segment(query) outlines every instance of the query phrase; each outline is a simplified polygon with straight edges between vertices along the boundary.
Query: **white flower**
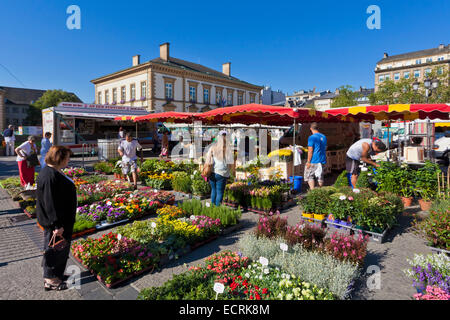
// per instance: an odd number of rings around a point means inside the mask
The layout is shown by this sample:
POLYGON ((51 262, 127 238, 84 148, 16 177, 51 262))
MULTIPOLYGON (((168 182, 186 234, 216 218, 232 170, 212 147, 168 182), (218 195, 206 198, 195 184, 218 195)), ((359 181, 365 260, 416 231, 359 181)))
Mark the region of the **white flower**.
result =
POLYGON ((112 204, 111 200, 110 202, 109 200, 106 204, 109 206, 112 204))
POLYGON ((245 275, 246 278, 249 278, 250 276, 249 272, 248 274, 247 272, 245 275))
POLYGON ((263 277, 262 276, 261 274, 259 277, 259 278, 261 281, 263 277))
POLYGON ((346 200, 346 196, 344 195, 343 195, 338 198, 341 200, 346 200))
POLYGON ((264 273, 267 274, 269 273, 269 269, 264 269, 264 273))
POLYGON ((371 176, 372 176, 372 173, 369 173, 366 175, 371 176))
POLYGON ((356 193, 360 193, 360 190, 356 188, 352 190, 354 191, 352 192, 356 193))
POLYGON ((361 171, 364 172, 368 171, 367 167, 363 167, 362 166, 361 171))

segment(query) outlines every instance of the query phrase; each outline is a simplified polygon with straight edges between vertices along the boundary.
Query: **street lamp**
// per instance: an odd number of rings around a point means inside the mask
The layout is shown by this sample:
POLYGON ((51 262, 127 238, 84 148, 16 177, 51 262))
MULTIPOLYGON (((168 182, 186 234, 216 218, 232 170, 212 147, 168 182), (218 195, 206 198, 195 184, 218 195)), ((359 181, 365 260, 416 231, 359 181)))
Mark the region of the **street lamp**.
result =
POLYGON ((439 83, 439 80, 437 79, 430 79, 427 77, 424 81, 424 85, 426 89, 426 94, 425 92, 426 97, 426 101, 428 104, 428 97, 432 95, 433 90, 434 90, 438 87, 439 83))

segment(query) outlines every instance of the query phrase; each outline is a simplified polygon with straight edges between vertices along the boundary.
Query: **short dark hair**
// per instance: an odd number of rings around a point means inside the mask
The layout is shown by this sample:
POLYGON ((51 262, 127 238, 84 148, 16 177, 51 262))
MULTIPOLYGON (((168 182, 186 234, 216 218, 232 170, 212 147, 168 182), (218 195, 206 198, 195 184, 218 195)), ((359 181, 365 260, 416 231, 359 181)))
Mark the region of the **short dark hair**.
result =
POLYGON ((45 137, 50 136, 53 134, 50 132, 46 132, 44 135, 45 137))
POLYGON ((310 129, 317 130, 318 130, 318 126, 317 122, 313 122, 312 124, 311 122, 310 129))
POLYGON ((386 151, 387 149, 386 145, 380 140, 376 140, 372 141, 374 142, 376 147, 382 152, 386 151))
POLYGON ((62 146, 52 146, 47 153, 45 159, 45 163, 47 164, 59 166, 65 159, 71 155, 71 151, 68 147, 62 146))
POLYGON ((126 132, 125 137, 133 137, 131 132, 126 132))

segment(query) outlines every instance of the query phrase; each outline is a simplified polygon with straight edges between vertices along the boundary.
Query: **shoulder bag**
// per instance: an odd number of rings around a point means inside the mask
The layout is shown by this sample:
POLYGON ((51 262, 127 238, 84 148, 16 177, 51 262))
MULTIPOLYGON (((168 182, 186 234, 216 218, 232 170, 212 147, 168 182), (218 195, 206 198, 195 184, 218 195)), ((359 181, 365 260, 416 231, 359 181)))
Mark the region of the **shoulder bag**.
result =
POLYGON ((211 174, 213 170, 214 163, 214 159, 212 153, 212 151, 210 151, 206 159, 205 164, 202 171, 201 175, 205 177, 209 177, 211 174))
POLYGON ((59 264, 61 260, 65 259, 67 255, 67 250, 69 246, 69 244, 65 238, 61 238, 61 240, 57 241, 56 240, 56 234, 54 233, 51 238, 49 242, 48 247, 45 251, 44 253, 44 257, 46 262, 46 265, 51 266, 55 266, 59 264))

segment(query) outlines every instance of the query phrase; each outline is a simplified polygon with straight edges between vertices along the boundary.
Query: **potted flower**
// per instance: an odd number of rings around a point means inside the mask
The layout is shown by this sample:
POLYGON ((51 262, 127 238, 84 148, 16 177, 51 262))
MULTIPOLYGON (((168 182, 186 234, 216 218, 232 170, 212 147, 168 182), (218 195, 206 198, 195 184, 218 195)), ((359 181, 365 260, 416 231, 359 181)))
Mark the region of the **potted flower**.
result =
POLYGON ((397 180, 399 185, 400 193, 401 198, 404 205, 404 207, 410 207, 412 203, 413 197, 412 198, 413 190, 413 177, 412 173, 408 168, 407 166, 402 166, 402 167, 399 171, 398 180, 397 180))
POLYGON ((424 166, 418 169, 415 174, 415 179, 414 190, 418 195, 420 197, 419 202, 422 211, 427 211, 431 208, 432 200, 436 197, 438 188, 437 179, 437 175, 440 171, 439 165, 426 161, 424 166))

